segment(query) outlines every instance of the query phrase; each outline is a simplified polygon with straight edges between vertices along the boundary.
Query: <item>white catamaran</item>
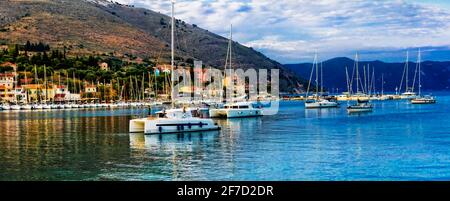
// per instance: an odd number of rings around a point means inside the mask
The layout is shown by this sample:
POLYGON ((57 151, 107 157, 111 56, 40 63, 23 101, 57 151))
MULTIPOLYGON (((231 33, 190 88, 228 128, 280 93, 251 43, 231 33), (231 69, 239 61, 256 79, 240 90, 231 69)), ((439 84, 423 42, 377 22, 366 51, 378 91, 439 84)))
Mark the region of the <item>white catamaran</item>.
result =
POLYGON ((172 133, 195 132, 207 131, 220 130, 220 127, 214 123, 213 119, 206 119, 198 118, 193 115, 194 110, 189 109, 185 108, 179 109, 175 109, 174 104, 174 89, 173 85, 174 79, 174 35, 175 21, 174 14, 175 0, 172 0, 172 7, 171 40, 171 78, 172 85, 171 89, 172 109, 162 111, 157 113, 157 117, 152 117, 136 119, 130 120, 129 131, 132 133, 139 132, 143 132, 146 134, 163 134, 172 133))

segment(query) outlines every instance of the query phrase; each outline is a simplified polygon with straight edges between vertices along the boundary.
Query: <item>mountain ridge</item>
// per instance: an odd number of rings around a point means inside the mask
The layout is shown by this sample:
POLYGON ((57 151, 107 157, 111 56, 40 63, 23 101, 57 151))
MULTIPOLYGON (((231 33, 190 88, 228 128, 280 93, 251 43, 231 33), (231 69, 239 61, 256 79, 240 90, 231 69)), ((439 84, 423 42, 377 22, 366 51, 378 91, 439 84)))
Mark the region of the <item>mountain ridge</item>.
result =
MULTIPOLYGON (((40 0, 36 1, 28 0, 6 0, 0 2, 0 42, 23 44, 27 41, 48 43, 52 47, 60 49, 66 49, 69 55, 83 55, 87 54, 104 55, 133 55, 144 58, 149 57, 154 59, 158 63, 168 63, 170 59, 170 17, 150 10, 103 0, 40 0)), ((218 68, 223 68, 227 51, 228 39, 178 19, 176 19, 176 56, 177 62, 184 62, 195 59, 200 60, 206 65, 218 68)), ((291 92, 302 90, 306 80, 298 77, 292 72, 281 64, 250 48, 233 41, 234 67, 245 69, 253 68, 258 69, 280 69, 280 89, 291 92)))
MULTIPOLYGON (((360 76, 364 76, 363 71, 364 66, 370 66, 371 76, 373 68, 375 72, 375 79, 376 89, 381 89, 382 85, 382 75, 385 79, 384 90, 394 92, 396 88, 399 88, 404 69, 405 63, 398 62, 390 63, 377 60, 373 61, 360 61, 358 62, 360 76)), ((324 86, 329 92, 337 91, 342 92, 347 90, 345 66, 348 69, 349 77, 351 77, 354 66, 354 60, 346 57, 338 57, 324 61, 323 62, 323 68, 324 86)), ((422 85, 424 90, 450 90, 450 61, 421 61, 422 85)), ((299 64, 285 64, 284 66, 295 72, 298 76, 302 76, 309 79, 311 71, 312 63, 301 63, 299 64)), ((417 62, 411 61, 408 63, 409 67, 409 73, 410 85, 412 84, 417 62)), ((415 88, 419 85, 417 80, 415 88)), ((403 86, 401 91, 404 91, 403 86)))

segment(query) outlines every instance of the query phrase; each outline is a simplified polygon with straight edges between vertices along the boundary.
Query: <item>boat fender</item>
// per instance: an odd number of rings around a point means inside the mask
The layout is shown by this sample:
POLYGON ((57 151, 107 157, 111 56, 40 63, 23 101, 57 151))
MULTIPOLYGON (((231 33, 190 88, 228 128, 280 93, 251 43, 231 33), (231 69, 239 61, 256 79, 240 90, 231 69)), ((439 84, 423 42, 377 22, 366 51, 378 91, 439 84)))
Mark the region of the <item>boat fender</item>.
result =
POLYGON ((177 125, 177 131, 180 131, 180 125, 177 125))
POLYGON ((162 127, 160 126, 158 128, 160 133, 161 131, 162 133, 162 127))
POLYGON ((188 128, 191 129, 192 127, 191 123, 188 123, 188 128))
POLYGON ((201 128, 203 128, 203 123, 201 121, 199 124, 200 129, 201 128))

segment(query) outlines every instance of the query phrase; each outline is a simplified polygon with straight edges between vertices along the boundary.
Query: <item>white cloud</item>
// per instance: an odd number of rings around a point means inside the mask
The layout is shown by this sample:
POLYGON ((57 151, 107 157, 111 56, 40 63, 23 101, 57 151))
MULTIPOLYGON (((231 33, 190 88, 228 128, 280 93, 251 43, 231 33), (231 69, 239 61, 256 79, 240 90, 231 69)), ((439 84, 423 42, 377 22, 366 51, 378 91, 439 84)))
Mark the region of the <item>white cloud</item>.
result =
MULTIPOLYGON (((356 51, 396 51, 400 49, 424 46, 450 46, 450 13, 446 10, 427 4, 416 4, 399 0, 380 1, 364 0, 247 0, 240 1, 228 0, 201 0, 195 1, 177 0, 176 17, 227 37, 229 24, 233 23, 234 31, 234 39, 246 45, 251 46, 282 62, 288 62, 299 61, 310 56, 313 52, 317 51, 325 58, 337 56, 348 56, 356 51)), ((122 3, 134 4, 170 15, 170 0, 115 0, 122 3)))

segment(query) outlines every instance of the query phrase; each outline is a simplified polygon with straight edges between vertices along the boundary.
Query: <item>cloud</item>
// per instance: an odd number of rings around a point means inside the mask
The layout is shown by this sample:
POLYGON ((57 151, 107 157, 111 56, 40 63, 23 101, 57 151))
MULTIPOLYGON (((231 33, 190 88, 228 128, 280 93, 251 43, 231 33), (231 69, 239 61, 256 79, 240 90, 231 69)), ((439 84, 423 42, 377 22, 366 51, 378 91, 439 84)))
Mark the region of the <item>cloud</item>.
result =
MULTIPOLYGON (((228 0, 201 0, 195 1, 177 0, 176 17, 227 37, 229 24, 233 24, 234 30, 234 39, 246 45, 254 48, 281 62, 292 62, 301 61, 306 58, 312 58, 312 54, 317 51, 324 58, 353 55, 356 51, 365 52, 397 52, 406 48, 425 47, 450 47, 450 12, 433 4, 417 3, 401 0, 378 1, 366 0, 247 0, 240 1, 228 0)), ((170 0, 117 0, 118 2, 140 6, 161 12, 170 15, 170 0)), ((402 60, 405 55, 401 54, 387 59, 402 60)))

